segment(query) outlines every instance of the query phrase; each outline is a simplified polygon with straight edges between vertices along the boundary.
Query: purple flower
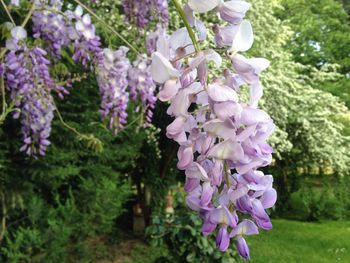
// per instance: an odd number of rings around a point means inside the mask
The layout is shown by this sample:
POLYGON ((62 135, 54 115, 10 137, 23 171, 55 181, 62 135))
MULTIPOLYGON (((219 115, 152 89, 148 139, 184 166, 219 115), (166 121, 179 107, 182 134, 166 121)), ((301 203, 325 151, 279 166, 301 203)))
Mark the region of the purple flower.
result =
POLYGON ((126 55, 129 50, 125 47, 121 47, 119 50, 115 51, 108 49, 104 49, 97 68, 97 79, 101 97, 101 105, 100 112, 103 119, 109 119, 109 128, 113 130, 115 133, 125 125, 127 117, 127 104, 129 100, 129 94, 127 90, 128 84, 128 80, 127 78, 130 67, 130 63, 126 55))
POLYGON ((258 234, 258 227, 267 230, 272 228, 270 219, 265 209, 271 208, 276 203, 277 193, 272 187, 273 179, 271 175, 266 175, 258 170, 271 163, 273 150, 267 142, 275 127, 269 115, 257 107, 262 94, 262 87, 260 83, 259 74, 270 65, 267 60, 258 58, 246 58, 238 53, 246 51, 253 45, 253 31, 250 23, 243 19, 250 5, 246 1, 198 0, 190 0, 184 10, 191 26, 197 29, 196 39, 204 42, 206 30, 203 23, 195 19, 194 12, 202 13, 213 10, 219 13, 221 18, 230 23, 227 27, 214 26, 215 40, 218 47, 229 47, 227 53, 231 59, 235 73, 225 68, 223 76, 215 75, 215 79, 208 78, 210 68, 208 64, 212 62, 219 68, 222 63, 220 55, 211 49, 195 51, 186 28, 179 28, 170 35, 152 35, 149 39, 149 49, 153 51, 151 69, 153 80, 160 86, 159 99, 170 104, 167 113, 175 119, 168 126, 165 134, 179 144, 177 168, 185 171, 186 178, 185 189, 187 193, 186 202, 189 208, 199 213, 203 220, 202 233, 207 236, 217 229, 216 242, 219 250, 224 251, 228 248, 231 238, 236 238, 237 250, 243 258, 249 259, 249 249, 243 236, 258 234), (250 97, 248 103, 240 99, 240 87, 243 83, 250 86, 250 97), (252 220, 242 219, 242 214, 252 220))
POLYGON ((46 58, 46 52, 37 46, 29 50, 24 49, 16 52, 12 51, 7 54, 5 63, 7 67, 5 77, 7 86, 11 93, 11 99, 17 101, 16 107, 20 108, 20 112, 15 112, 13 116, 15 119, 20 118, 22 127, 21 129, 24 143, 20 150, 35 158, 39 155, 45 155, 46 149, 50 143, 48 139, 51 132, 51 126, 54 115, 53 113, 55 109, 51 92, 54 91, 60 91, 60 89, 53 81, 50 76, 48 68, 49 62, 46 58))
POLYGON ((0 77, 4 77, 3 76, 5 72, 5 65, 4 64, 0 64, 0 77))
MULTIPOLYGON (((32 18, 33 26, 32 28, 35 38, 40 38, 46 43, 48 48, 54 57, 59 58, 61 57, 61 49, 71 44, 71 40, 69 34, 70 25, 68 23, 67 18, 58 12, 44 11, 34 11, 32 18)), ((56 9, 57 11, 61 11, 62 7, 61 1, 52 1, 48 4, 42 2, 38 3, 37 7, 39 8, 56 9)))
POLYGON ((168 4, 166 0, 123 0, 122 3, 124 11, 127 21, 136 25, 141 28, 145 28, 151 20, 157 20, 163 24, 167 24, 169 18, 168 11, 168 4))
POLYGON ((240 256, 247 260, 251 259, 250 258, 250 255, 249 248, 244 238, 240 236, 239 238, 238 236, 236 243, 237 251, 239 252, 240 256))
POLYGON ((246 13, 250 7, 250 4, 245 1, 233 0, 235 1, 231 1, 223 2, 219 5, 218 9, 221 19, 222 19, 230 23, 235 24, 242 22, 243 19, 246 13))
POLYGON ((227 226, 223 225, 224 226, 221 226, 217 234, 216 239, 216 244, 219 250, 223 252, 227 250, 229 246, 230 242, 230 238, 228 233, 227 230, 227 226))
POLYGON ((144 56, 139 56, 137 60, 133 64, 130 68, 128 72, 128 79, 130 90, 130 94, 133 100, 136 101, 138 97, 141 102, 143 107, 143 111, 146 116, 146 120, 145 121, 144 126, 148 126, 146 125, 152 122, 153 111, 157 98, 155 94, 156 86, 152 78, 151 74, 151 70, 150 61, 144 56))

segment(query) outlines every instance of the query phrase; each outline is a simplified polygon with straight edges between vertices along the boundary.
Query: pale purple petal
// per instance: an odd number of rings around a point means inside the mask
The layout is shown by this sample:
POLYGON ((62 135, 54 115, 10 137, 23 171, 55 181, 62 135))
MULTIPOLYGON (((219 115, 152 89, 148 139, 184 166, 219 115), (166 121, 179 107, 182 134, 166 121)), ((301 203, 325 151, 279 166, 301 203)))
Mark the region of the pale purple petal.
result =
POLYGON ((207 90, 209 97, 214 101, 219 102, 232 101, 237 102, 238 100, 238 96, 236 92, 231 88, 227 86, 218 84, 219 83, 215 83, 213 84, 209 84, 207 90))
POLYGON ((237 239, 236 246, 238 251, 240 255, 240 256, 247 260, 251 259, 250 258, 250 255, 248 246, 244 238, 242 237, 238 237, 237 239))
POLYGON ((204 0, 206 1, 200 0, 189 0, 188 3, 189 7, 193 10, 200 13, 204 13, 209 11, 213 9, 220 4, 220 0, 204 0))
POLYGON ((275 189, 272 188, 268 190, 264 192, 265 193, 261 196, 260 200, 262 204, 263 208, 265 208, 265 209, 273 207, 275 205, 277 198, 277 193, 275 189))
POLYGON ((223 252, 227 250, 229 246, 230 242, 230 238, 228 233, 227 230, 227 226, 221 226, 219 230, 216 237, 216 244, 218 249, 223 252))
POLYGON ((235 24, 240 23, 243 19, 246 13, 250 7, 250 4, 245 1, 233 0, 235 1, 232 1, 222 2, 219 7, 220 18, 230 23, 235 24))
POLYGON ((230 236, 230 237, 248 235, 254 235, 259 234, 258 228, 253 221, 245 219, 241 222, 231 231, 230 236))
POLYGON ((159 100, 164 102, 167 101, 171 100, 177 93, 180 87, 180 82, 176 79, 169 79, 164 83, 163 87, 160 91, 158 95, 159 100))
POLYGON ((208 176, 206 172, 202 166, 196 162, 194 162, 186 169, 185 173, 188 178, 192 178, 199 179, 203 181, 207 181, 209 180, 208 176))
POLYGON ((176 78, 180 75, 179 71, 175 69, 169 61, 159 52, 154 52, 152 56, 151 72, 153 80, 158 83, 162 84, 168 80, 172 78, 176 78))
POLYGON ((225 101, 227 102, 215 103, 214 106, 213 106, 215 114, 217 115, 219 119, 223 121, 229 118, 237 115, 239 116, 243 109, 241 105, 239 103, 231 101, 225 101))

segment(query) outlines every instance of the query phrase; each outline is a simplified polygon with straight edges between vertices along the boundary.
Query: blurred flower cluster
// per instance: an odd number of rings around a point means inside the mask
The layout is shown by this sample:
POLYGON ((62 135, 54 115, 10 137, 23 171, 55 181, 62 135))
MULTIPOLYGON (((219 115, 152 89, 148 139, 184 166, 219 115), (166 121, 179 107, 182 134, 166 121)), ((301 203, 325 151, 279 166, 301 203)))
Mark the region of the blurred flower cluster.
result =
POLYGON ((168 4, 167 0, 124 0, 122 1, 124 12, 125 12, 127 21, 136 25, 141 28, 145 28, 152 20, 158 20, 161 24, 166 25, 168 22, 169 17, 168 12, 168 4))
MULTIPOLYGON (((127 121, 127 110, 130 93, 133 100, 140 98, 140 104, 145 115, 144 126, 152 121, 152 112, 157 98, 154 94, 156 86, 151 77, 150 70, 150 59, 145 55, 141 55, 132 65, 127 56, 128 48, 121 46, 117 51, 102 47, 102 43, 89 14, 84 12, 83 7, 79 5, 74 9, 65 7, 62 0, 51 0, 49 1, 35 1, 32 15, 28 13, 28 19, 32 20, 32 36, 28 36, 27 31, 24 26, 12 26, 11 37, 6 40, 6 47, 8 51, 5 55, 5 63, 1 64, 1 76, 4 76, 5 84, 11 94, 11 98, 17 108, 13 116, 21 119, 23 139, 24 144, 20 150, 35 158, 39 155, 45 155, 46 147, 50 144, 49 139, 55 109, 54 92, 61 100, 70 93, 65 89, 72 86, 73 78, 61 84, 51 76, 49 68, 62 58, 63 49, 73 50, 72 59, 96 75, 101 97, 100 113, 103 119, 107 119, 109 128, 115 133, 124 127, 127 121), (31 41, 31 37, 39 41, 31 41)), ((155 1, 154 5, 163 19, 164 24, 167 20, 167 1, 155 1)), ((11 5, 20 7, 21 1, 11 1, 11 5)))

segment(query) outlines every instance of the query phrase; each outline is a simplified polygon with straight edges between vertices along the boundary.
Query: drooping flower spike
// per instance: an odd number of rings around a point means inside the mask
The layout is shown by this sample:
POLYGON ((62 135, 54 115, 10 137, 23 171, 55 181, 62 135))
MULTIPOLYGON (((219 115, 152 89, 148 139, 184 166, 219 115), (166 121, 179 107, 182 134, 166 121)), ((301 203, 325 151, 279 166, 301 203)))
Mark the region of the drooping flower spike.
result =
POLYGON ((167 128, 167 136, 179 144, 177 168, 185 171, 186 179, 185 190, 188 194, 186 202, 190 209, 197 211, 203 220, 202 232, 205 236, 215 232, 217 246, 220 251, 225 251, 230 245, 231 239, 235 239, 237 249, 242 258, 249 259, 250 255, 244 236, 258 234, 258 227, 267 230, 272 228, 271 222, 265 210, 274 206, 277 196, 276 192, 272 187, 273 179, 271 175, 266 175, 258 169, 271 163, 273 150, 267 142, 275 127, 271 118, 267 113, 257 108, 262 94, 262 88, 258 75, 269 66, 269 62, 261 58, 246 58, 240 53, 249 50, 253 44, 253 33, 251 24, 243 18, 251 4, 244 1, 200 0, 190 0, 183 10, 187 17, 188 23, 199 32, 194 38, 204 42, 206 29, 197 30, 198 21, 195 16, 196 12, 203 13, 209 11, 216 11, 224 21, 231 24, 224 26, 214 25, 215 42, 218 48, 227 48, 226 52, 232 61, 232 69, 224 69, 222 77, 209 78, 212 65, 220 69, 222 58, 218 53, 211 49, 195 51, 193 40, 185 27, 175 31, 169 36, 164 35, 157 40, 152 58, 151 70, 154 81, 160 85, 159 99, 170 103, 167 113, 175 119, 167 128), (244 84, 250 86, 250 99, 248 103, 240 100, 240 86, 244 84), (253 220, 242 219, 249 217, 253 220))
MULTIPOLYGON (((9 90, 18 110, 14 112, 13 117, 21 120, 24 145, 20 149, 27 154, 36 158, 40 155, 44 155, 49 144, 49 139, 54 112, 54 94, 57 94, 60 99, 64 99, 69 93, 66 88, 72 86, 72 79, 66 82, 65 87, 56 84, 50 74, 49 67, 61 59, 64 49, 71 48, 73 50, 72 59, 86 69, 96 74, 101 100, 100 112, 102 119, 106 119, 109 128, 116 133, 123 128, 127 120, 127 107, 130 96, 135 100, 139 100, 141 105, 136 110, 142 109, 144 116, 144 128, 151 122, 156 100, 156 86, 151 76, 150 58, 141 55, 134 63, 130 63, 127 54, 127 48, 121 47, 117 50, 103 49, 101 40, 96 33, 95 27, 89 14, 85 13, 82 7, 78 6, 72 10, 70 5, 64 12, 64 2, 60 0, 53 1, 35 1, 35 9, 31 17, 33 38, 42 40, 33 43, 40 43, 40 46, 27 46, 27 31, 21 26, 12 27, 10 38, 6 40, 6 47, 9 51, 5 56, 5 63, 0 64, 0 76, 4 78, 6 86, 9 90)), ((168 19, 167 0, 147 0, 145 1, 129 1, 147 8, 152 17, 144 17, 149 21, 155 18, 160 21, 157 31, 147 38, 147 47, 149 56, 155 51, 157 39, 162 38, 168 19), (150 6, 145 4, 150 1, 150 6)), ((19 6, 20 1, 11 1, 12 5, 19 6)))

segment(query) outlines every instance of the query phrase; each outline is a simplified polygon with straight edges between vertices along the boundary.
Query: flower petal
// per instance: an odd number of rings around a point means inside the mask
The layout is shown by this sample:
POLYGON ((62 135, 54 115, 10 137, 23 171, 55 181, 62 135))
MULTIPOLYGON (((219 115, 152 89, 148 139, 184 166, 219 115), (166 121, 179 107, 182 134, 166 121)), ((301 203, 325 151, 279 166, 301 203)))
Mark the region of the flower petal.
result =
POLYGON ((239 251, 240 256, 247 260, 249 260, 250 256, 249 249, 247 244, 244 238, 242 237, 238 237, 237 240, 236 245, 238 253, 239 251))
POLYGON ((222 160, 230 160, 234 162, 237 161, 242 160, 244 157, 244 152, 242 147, 239 143, 229 139, 215 145, 208 153, 208 157, 213 157, 222 160))
POLYGON ((234 38, 233 38, 231 50, 235 52, 244 52, 248 50, 252 47, 254 40, 253 32, 252 27, 250 22, 246 20, 244 20, 240 25, 236 34, 234 38))
POLYGON ((227 226, 221 226, 221 227, 218 232, 216 238, 216 244, 218 249, 223 252, 227 250, 229 246, 230 242, 230 238, 228 233, 227 230, 227 226))
POLYGON ((193 162, 191 166, 190 167, 186 169, 185 173, 188 178, 194 178, 199 179, 203 181, 209 181, 209 180, 208 176, 206 172, 202 166, 196 162, 193 162))
POLYGON ((176 79, 169 79, 164 83, 163 87, 158 94, 158 96, 159 100, 163 102, 171 100, 177 93, 180 87, 180 82, 176 79))
POLYGON ((276 202, 277 198, 277 193, 275 189, 272 188, 268 190, 264 192, 264 193, 260 199, 262 205, 265 209, 273 207, 276 202))
POLYGON ((212 100, 217 102, 232 101, 237 102, 238 100, 238 96, 236 92, 231 88, 227 86, 218 84, 219 83, 215 83, 213 84, 209 84, 207 90, 209 96, 212 100))
POLYGON ((241 222, 231 231, 230 236, 230 237, 248 235, 252 235, 259 234, 258 228, 254 222, 250 220, 245 219, 241 222))
POLYGON ((176 70, 168 60, 159 52, 154 52, 152 56, 151 73, 153 80, 158 83, 162 84, 168 80, 172 78, 178 78, 180 74, 178 70, 176 70))
POLYGON ((220 1, 221 0, 189 0, 188 3, 191 9, 197 12, 202 13, 207 12, 213 9, 219 5, 220 1))
POLYGON ((11 34, 12 38, 18 41, 25 39, 27 36, 27 31, 21 26, 17 26, 13 28, 12 27, 11 34))

